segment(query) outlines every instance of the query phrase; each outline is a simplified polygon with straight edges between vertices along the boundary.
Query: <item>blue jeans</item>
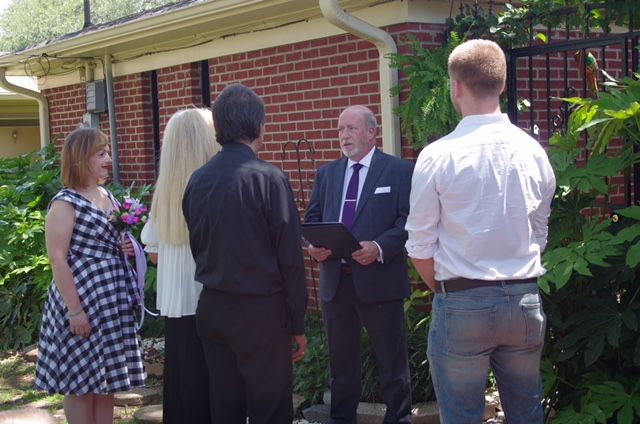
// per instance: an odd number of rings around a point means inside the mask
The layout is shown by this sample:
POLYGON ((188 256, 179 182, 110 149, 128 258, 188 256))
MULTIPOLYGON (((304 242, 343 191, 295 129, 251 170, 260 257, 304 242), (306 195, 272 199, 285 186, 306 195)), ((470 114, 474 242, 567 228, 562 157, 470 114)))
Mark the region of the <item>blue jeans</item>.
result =
POLYGON ((428 357, 442 424, 471 424, 482 423, 485 401, 484 397, 489 365, 494 373, 508 424, 535 424, 543 422, 542 389, 540 374, 540 358, 544 340, 546 322, 537 285, 533 283, 503 284, 499 286, 481 287, 455 292, 435 295, 428 344, 428 357))

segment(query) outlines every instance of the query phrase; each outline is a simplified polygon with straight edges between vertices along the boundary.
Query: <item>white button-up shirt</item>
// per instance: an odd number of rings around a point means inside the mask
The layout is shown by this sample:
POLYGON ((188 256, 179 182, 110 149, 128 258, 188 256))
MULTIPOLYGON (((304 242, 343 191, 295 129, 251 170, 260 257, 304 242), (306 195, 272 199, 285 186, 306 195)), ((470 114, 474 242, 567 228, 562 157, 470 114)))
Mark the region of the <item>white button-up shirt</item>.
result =
POLYGON ((412 180, 409 215, 407 221, 408 240, 406 245, 409 256, 418 259, 434 259, 436 280, 440 281, 460 277, 485 280, 518 279, 536 277, 544 273, 540 256, 546 245, 551 201, 555 191, 555 178, 546 153, 538 142, 510 123, 506 114, 466 116, 452 133, 425 147, 418 157, 412 180))

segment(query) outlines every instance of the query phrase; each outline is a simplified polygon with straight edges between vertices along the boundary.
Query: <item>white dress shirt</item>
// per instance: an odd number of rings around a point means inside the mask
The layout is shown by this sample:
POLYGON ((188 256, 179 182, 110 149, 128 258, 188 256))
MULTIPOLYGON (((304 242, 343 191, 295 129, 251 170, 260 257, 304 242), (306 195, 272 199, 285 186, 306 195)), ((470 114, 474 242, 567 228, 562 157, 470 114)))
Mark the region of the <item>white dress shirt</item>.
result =
MULTIPOLYGON (((360 170, 358 176, 358 185, 357 200, 359 201, 366 177, 368 173, 375 148, 372 148, 358 163, 364 166, 360 170)), ((353 166, 356 162, 348 158, 343 185, 342 198, 342 205, 340 215, 340 221, 342 221, 342 216, 346 195, 348 185, 350 180, 353 173, 353 166)), ((356 210, 357 208, 357 202, 356 204, 356 210)))
MULTIPOLYGON (((358 162, 356 162, 348 158, 343 184, 342 199, 342 203, 340 215, 340 222, 342 222, 342 217, 348 185, 353 172, 353 164, 358 163, 364 166, 360 170, 358 176, 358 189, 356 207, 357 211, 357 205, 360 199, 362 190, 368 173, 373 155, 375 151, 375 146, 358 162)), ((382 249, 376 241, 373 241, 377 248, 379 254, 377 260, 382 263, 384 263, 384 257, 382 249)))
POLYGON ((157 287, 156 306, 162 316, 176 318, 184 316, 195 315, 198 300, 203 286, 194 280, 196 266, 188 243, 179 245, 175 245, 163 243, 158 240, 152 220, 150 218, 142 229, 141 240, 145 247, 145 251, 158 254, 157 275, 157 287))
POLYGON ((410 257, 418 259, 435 259, 435 280, 440 281, 460 277, 485 280, 522 279, 536 277, 544 273, 540 256, 546 245, 551 202, 556 187, 554 174, 545 151, 538 142, 510 123, 506 114, 474 115, 464 118, 452 133, 425 147, 418 157, 412 180, 409 215, 406 226, 408 233, 407 250, 410 257))

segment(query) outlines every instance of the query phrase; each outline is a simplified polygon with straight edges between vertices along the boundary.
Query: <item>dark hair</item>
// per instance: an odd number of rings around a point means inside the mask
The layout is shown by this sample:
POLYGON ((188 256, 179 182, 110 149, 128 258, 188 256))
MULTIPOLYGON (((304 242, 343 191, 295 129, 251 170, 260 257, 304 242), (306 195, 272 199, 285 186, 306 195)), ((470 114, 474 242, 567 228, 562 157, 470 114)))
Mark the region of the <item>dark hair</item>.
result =
POLYGON ((261 98, 251 89, 241 84, 235 83, 225 87, 216 99, 212 107, 213 118, 217 142, 222 145, 238 142, 250 142, 260 137, 261 130, 260 126, 264 123, 265 115, 265 107, 261 98))

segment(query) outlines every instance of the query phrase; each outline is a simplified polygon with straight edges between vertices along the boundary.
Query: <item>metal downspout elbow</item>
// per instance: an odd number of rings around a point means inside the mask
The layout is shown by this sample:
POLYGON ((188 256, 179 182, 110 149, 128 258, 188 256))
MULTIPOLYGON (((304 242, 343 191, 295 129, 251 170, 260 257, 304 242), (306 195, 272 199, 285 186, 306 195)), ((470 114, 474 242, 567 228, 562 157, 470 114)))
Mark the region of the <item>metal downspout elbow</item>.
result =
POLYGON ((48 102, 46 97, 41 93, 24 88, 11 83, 6 79, 6 68, 0 68, 0 86, 8 90, 34 99, 38 102, 39 108, 39 118, 40 140, 40 144, 41 148, 49 144, 50 138, 49 113, 48 102))
POLYGON ((388 54, 397 52, 397 46, 392 37, 385 31, 347 13, 341 8, 337 0, 319 0, 319 4, 324 17, 334 25, 348 32, 371 42, 377 47, 379 54, 380 93, 383 146, 383 150, 387 153, 401 158, 400 122, 394 111, 399 104, 397 95, 391 95, 390 89, 398 84, 398 71, 390 67, 390 61, 387 57, 388 54))

